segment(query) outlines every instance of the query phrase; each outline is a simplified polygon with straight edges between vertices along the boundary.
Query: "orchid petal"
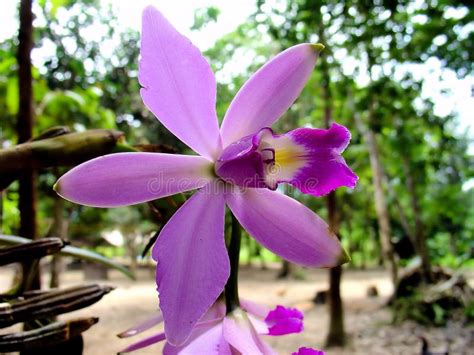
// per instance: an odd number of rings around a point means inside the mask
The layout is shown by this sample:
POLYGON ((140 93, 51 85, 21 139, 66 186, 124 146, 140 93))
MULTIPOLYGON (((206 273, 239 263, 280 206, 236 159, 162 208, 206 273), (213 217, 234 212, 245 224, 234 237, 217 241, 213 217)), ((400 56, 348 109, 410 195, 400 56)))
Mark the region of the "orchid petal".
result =
POLYGON ((139 75, 139 81, 142 86, 141 95, 146 106, 153 112, 160 122, 181 140, 198 153, 208 158, 216 158, 221 148, 221 144, 216 112, 216 84, 214 76, 208 63, 197 48, 171 25, 160 12, 150 5, 143 11, 139 75))
POLYGON ((130 337, 136 335, 153 327, 154 326, 159 324, 163 322, 163 316, 161 312, 162 311, 159 311, 151 317, 147 318, 146 320, 139 324, 134 326, 127 330, 119 334, 118 333, 118 337, 123 338, 130 337))
POLYGON ((242 309, 246 311, 246 312, 255 316, 263 319, 267 316, 270 311, 270 307, 247 300, 243 299, 240 299, 240 305, 242 309))
POLYGON ((119 350, 119 354, 132 352, 149 346, 164 340, 166 339, 165 335, 166 334, 162 332, 151 336, 141 340, 128 346, 128 347, 120 351, 119 350))
POLYGON ((278 305, 275 309, 268 313, 265 319, 265 323, 267 324, 269 333, 267 334, 276 336, 280 335, 284 335, 294 333, 299 333, 303 331, 303 314, 298 309, 292 308, 288 308, 278 305))
POLYGON ((244 187, 261 188, 267 187, 264 180, 264 162, 260 152, 257 151, 258 145, 255 145, 253 141, 253 136, 248 136, 226 147, 217 161, 215 167, 216 174, 225 181, 229 183, 244 187))
POLYGON ((333 123, 330 128, 326 130, 320 129, 300 128, 292 131, 287 134, 298 146, 303 147, 306 162, 304 162, 303 167, 298 170, 289 182, 303 192, 317 196, 322 196, 332 191, 341 186, 346 186, 350 188, 354 188, 358 179, 357 175, 349 168, 340 154, 341 154, 350 142, 351 134, 344 126, 333 123))
POLYGON ((173 355, 177 354, 182 355, 192 355, 201 354, 218 355, 222 337, 222 322, 220 322, 216 325, 204 330, 193 330, 193 331, 188 341, 183 345, 177 347, 167 343, 163 351, 163 355, 173 355))
POLYGON ((231 103, 223 121, 221 129, 222 140, 225 147, 243 137, 257 133, 262 127, 269 127, 281 116, 287 111, 299 95, 311 74, 322 45, 300 44, 287 49, 275 57, 258 70, 244 85, 231 103))
POLYGON ((293 352, 292 355, 325 355, 325 353, 323 351, 314 349, 312 348, 302 347, 298 349, 298 352, 293 352))
POLYGON ((193 329, 191 334, 187 340, 183 345, 176 347, 168 343, 165 346, 163 352, 165 355, 178 354, 217 354, 222 355, 227 354, 225 350, 229 346, 223 341, 222 330, 222 324, 226 311, 226 307, 224 303, 219 301, 212 305, 202 318, 201 318, 193 329))
POLYGON ((216 301, 199 320, 198 325, 203 324, 209 324, 210 322, 214 322, 220 320, 221 320, 225 317, 226 313, 226 307, 225 302, 220 301, 216 301))
POLYGON ((225 339, 223 335, 222 335, 220 340, 219 349, 219 355, 235 355, 235 352, 230 345, 225 339))
POLYGON ((241 310, 238 309, 227 315, 223 323, 223 334, 226 341, 241 354, 276 354, 258 335, 246 314, 241 310))
POLYGON ((212 163, 203 157, 168 154, 152 153, 117 153, 96 158, 86 162, 74 168, 61 177, 55 186, 56 191, 64 198, 79 204, 96 207, 115 207, 131 205, 152 200, 201 187, 213 180, 212 171, 212 163))
POLYGON ((268 335, 269 333, 269 329, 267 324, 260 318, 258 318, 251 314, 248 314, 249 321, 250 321, 255 330, 257 334, 262 335, 268 335))
POLYGON ((159 236, 153 250, 153 258, 158 262, 156 277, 160 301, 160 307, 163 313, 167 340, 173 345, 178 346, 184 343, 198 321, 216 300, 222 291, 229 276, 230 268, 224 240, 224 222, 225 206, 223 194, 214 184, 209 184, 197 192, 178 210, 164 227, 159 236))
POLYGON ((328 225, 312 211, 297 201, 278 192, 265 189, 245 189, 226 195, 226 202, 242 226, 260 243, 265 247, 285 259, 304 266, 317 267, 332 267, 348 261, 348 257, 337 238, 329 229, 328 225))

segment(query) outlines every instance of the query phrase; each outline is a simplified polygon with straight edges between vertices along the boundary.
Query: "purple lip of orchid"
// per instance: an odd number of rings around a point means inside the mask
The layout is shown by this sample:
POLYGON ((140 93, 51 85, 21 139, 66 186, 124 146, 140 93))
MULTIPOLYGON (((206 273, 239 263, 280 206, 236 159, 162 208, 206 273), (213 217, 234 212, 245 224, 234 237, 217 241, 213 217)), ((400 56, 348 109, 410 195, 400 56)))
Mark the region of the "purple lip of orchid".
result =
POLYGON ((274 191, 280 182, 290 183, 305 193, 321 196, 340 186, 354 187, 358 177, 349 169, 340 155, 347 146, 350 139, 350 134, 346 128, 334 123, 329 130, 311 129, 307 128, 297 129, 282 135, 275 135, 270 128, 264 127, 256 134, 242 138, 226 147, 216 163, 215 170, 217 175, 225 181, 242 187, 255 188, 268 188, 274 191))
MULTIPOLYGON (((279 306, 270 311, 268 307, 242 299, 242 309, 237 309, 226 315, 226 310, 223 302, 217 301, 198 322, 192 331, 190 336, 185 343, 179 346, 174 346, 167 341, 164 347, 163 354, 232 354, 236 353, 249 354, 276 354, 259 336, 268 335, 278 336, 301 332, 303 328, 303 315, 299 310, 279 306)), ((119 353, 129 353, 150 346, 166 339, 166 335, 162 331, 132 344, 119 353)), ((149 329, 163 320, 162 315, 159 313, 144 322, 120 334, 122 338, 138 334, 149 329)))
POLYGON ((340 155, 350 142, 350 133, 342 126, 334 124, 327 130, 303 128, 275 136, 269 127, 288 110, 300 93, 312 72, 322 45, 302 44, 291 47, 275 57, 262 67, 245 83, 231 103, 219 131, 216 113, 216 82, 210 66, 197 48, 183 36, 154 7, 147 7, 143 13, 139 78, 143 102, 169 130, 201 156, 192 156, 151 153, 118 153, 97 158, 76 167, 61 177, 54 188, 61 196, 76 203, 97 207, 115 207, 136 204, 195 189, 199 189, 175 214, 163 228, 153 249, 153 258, 158 262, 156 278, 167 341, 177 346, 185 342, 197 322, 220 295, 229 276, 230 267, 224 240, 224 217, 226 204, 243 227, 263 246, 291 262, 310 267, 330 267, 346 262, 349 258, 324 221, 302 204, 274 190, 279 182, 287 182, 299 188, 302 192, 321 196, 341 186, 355 187, 357 178, 340 155), (239 188, 228 191, 220 184, 223 180, 232 182, 239 188))
POLYGON ((291 354, 293 355, 325 355, 325 353, 323 351, 305 347, 302 347, 298 349, 298 352, 295 352, 291 354))

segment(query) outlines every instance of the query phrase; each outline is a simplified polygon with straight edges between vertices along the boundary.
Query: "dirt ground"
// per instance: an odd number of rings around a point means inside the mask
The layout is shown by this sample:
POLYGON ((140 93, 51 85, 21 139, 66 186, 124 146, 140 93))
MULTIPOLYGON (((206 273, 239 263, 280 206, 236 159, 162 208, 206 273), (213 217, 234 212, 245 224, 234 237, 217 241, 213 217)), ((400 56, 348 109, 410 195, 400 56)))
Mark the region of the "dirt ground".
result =
MULTIPOLYGON (((349 345, 345 348, 322 349, 328 324, 327 305, 314 305, 311 301, 316 291, 326 289, 328 276, 326 270, 302 270, 303 279, 276 280, 276 268, 264 270, 254 267, 244 267, 240 273, 240 297, 274 306, 278 304, 297 307, 305 313, 305 329, 303 333, 280 337, 266 337, 267 342, 281 354, 289 354, 302 346, 312 347, 325 350, 328 355, 345 354, 405 354, 421 354, 421 342, 418 336, 427 337, 432 353, 443 353, 449 348, 449 354, 474 354, 474 330, 457 323, 453 323, 444 328, 427 328, 408 322, 400 326, 390 325, 391 316, 389 311, 383 306, 391 290, 388 274, 381 270, 367 270, 363 271, 347 270, 343 274, 342 293, 345 309, 345 322, 346 330, 349 335, 349 345), (369 286, 376 286, 379 292, 379 297, 373 298, 366 297, 366 291, 369 286)), ((117 287, 113 292, 107 295, 98 303, 86 309, 67 314, 62 318, 70 318, 80 316, 100 316, 100 322, 85 333, 85 355, 115 354, 137 338, 119 339, 116 334, 141 321, 155 311, 158 303, 154 283, 153 271, 141 270, 137 282, 130 281, 115 271, 109 273, 109 280, 99 282, 117 287)), ((79 271, 69 271, 63 276, 62 285, 66 286, 84 283, 83 273, 79 271)), ((12 274, 12 269, 1 269, 0 274, 0 288, 5 289, 12 274)), ((161 346, 157 345, 135 353, 140 355, 161 353, 161 346)), ((143 333, 143 337, 148 336, 160 328, 143 333)))

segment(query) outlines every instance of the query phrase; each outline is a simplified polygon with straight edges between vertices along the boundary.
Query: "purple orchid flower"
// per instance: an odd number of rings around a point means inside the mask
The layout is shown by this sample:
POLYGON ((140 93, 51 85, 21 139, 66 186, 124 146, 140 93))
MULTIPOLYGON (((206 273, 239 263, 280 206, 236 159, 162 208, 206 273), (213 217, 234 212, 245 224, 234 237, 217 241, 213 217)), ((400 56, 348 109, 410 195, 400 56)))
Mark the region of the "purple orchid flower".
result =
POLYGON ((302 347, 298 349, 298 352, 295 352, 291 354, 293 355, 325 355, 325 353, 323 351, 305 347, 302 347))
POLYGON ((340 155, 350 142, 350 132, 344 127, 334 123, 328 130, 303 128, 276 136, 269 127, 293 104, 310 76, 322 45, 301 44, 283 51, 257 71, 240 90, 232 102, 219 129, 216 114, 216 82, 210 66, 197 48, 183 36, 154 7, 147 7, 143 13, 139 78, 144 103, 170 131, 201 156, 192 156, 152 153, 118 153, 97 158, 76 167, 60 178, 55 187, 60 196, 77 203, 97 207, 116 207, 140 203, 195 189, 199 189, 175 214, 163 228, 152 252, 153 258, 158 262, 156 277, 161 309, 164 317, 167 342, 178 346, 185 342, 197 322, 220 295, 229 276, 229 264, 224 238, 224 217, 226 204, 243 227, 262 245, 291 262, 310 267, 330 267, 346 262, 349 258, 324 221, 305 206, 275 190, 280 182, 292 184, 303 192, 318 196, 323 195, 341 186, 354 187, 358 178, 350 169, 340 155))
MULTIPOLYGON (((217 354, 221 355, 228 354, 276 354, 263 340, 259 335, 283 335, 302 332, 303 328, 303 315, 299 310, 278 306, 270 312, 268 307, 244 300, 241 307, 226 315, 226 308, 223 302, 217 301, 196 324, 189 337, 183 345, 175 346, 167 341, 163 349, 164 354, 217 354), (278 334, 272 333, 276 323, 279 326, 278 334), (275 311, 278 315, 276 320, 268 321, 269 318, 275 318, 275 311)), ((167 339, 163 331, 130 345, 119 353, 127 353, 150 346, 167 339)), ((163 316, 159 313, 144 322, 120 334, 119 337, 125 338, 142 332, 162 322, 163 316)))

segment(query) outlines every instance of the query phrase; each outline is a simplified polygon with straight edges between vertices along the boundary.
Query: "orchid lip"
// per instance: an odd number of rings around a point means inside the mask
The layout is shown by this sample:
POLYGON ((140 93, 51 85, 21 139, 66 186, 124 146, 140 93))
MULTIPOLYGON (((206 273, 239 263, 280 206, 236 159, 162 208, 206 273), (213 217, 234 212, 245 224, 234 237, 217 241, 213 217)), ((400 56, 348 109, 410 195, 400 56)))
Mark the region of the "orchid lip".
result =
POLYGON ((265 127, 259 130, 256 134, 244 137, 226 147, 217 161, 214 167, 217 176, 228 183, 247 188, 266 188, 275 191, 280 183, 289 183, 303 192, 318 196, 324 195, 341 186, 354 187, 358 177, 348 167, 341 155, 350 140, 350 132, 343 126, 334 124, 328 129, 299 128, 284 134, 274 134, 271 128, 265 127))

